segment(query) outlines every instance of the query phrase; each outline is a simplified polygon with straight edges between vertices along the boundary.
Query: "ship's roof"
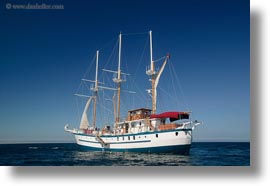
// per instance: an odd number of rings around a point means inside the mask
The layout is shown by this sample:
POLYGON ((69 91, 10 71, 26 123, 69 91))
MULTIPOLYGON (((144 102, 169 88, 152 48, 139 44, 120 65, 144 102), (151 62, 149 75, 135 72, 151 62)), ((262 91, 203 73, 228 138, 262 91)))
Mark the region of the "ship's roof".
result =
POLYGON ((165 113, 155 114, 151 114, 150 118, 152 119, 153 118, 170 118, 171 121, 174 121, 180 119, 189 119, 190 112, 163 112, 165 113))
POLYGON ((132 112, 141 110, 146 111, 151 111, 151 109, 144 108, 140 108, 138 109, 130 110, 127 112, 132 112))

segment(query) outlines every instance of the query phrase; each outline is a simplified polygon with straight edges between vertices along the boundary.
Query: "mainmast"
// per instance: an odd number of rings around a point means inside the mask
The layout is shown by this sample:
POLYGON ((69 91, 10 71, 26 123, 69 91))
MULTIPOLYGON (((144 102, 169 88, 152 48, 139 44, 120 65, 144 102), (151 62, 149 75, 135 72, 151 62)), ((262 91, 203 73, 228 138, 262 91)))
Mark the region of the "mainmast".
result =
MULTIPOLYGON (((119 37, 119 48, 118 61, 118 65, 117 78, 114 78, 113 80, 116 84, 117 82, 117 112, 116 123, 120 122, 120 101, 121 85, 122 80, 121 77, 121 45, 122 39, 122 35, 120 32, 119 37)), ((117 123, 116 126, 117 128, 117 123)))
POLYGON ((150 76, 151 78, 151 86, 152 86, 151 90, 148 90, 151 92, 152 100, 152 114, 154 114, 156 113, 157 105, 156 107, 157 97, 157 91, 156 89, 158 85, 159 79, 163 71, 168 59, 169 59, 169 55, 167 55, 163 64, 161 68, 157 73, 155 70, 155 66, 153 58, 152 40, 152 32, 150 29, 149 33, 150 41, 150 69, 146 71, 146 74, 150 76))
MULTIPOLYGON (((117 113, 115 113, 116 112, 114 108, 114 111, 115 117, 115 127, 117 128, 120 121, 120 101, 121 87, 121 83, 127 80, 124 79, 126 78, 120 79, 122 78, 121 75, 123 74, 125 76, 129 75, 129 74, 121 72, 121 55, 122 39, 122 35, 120 32, 119 37, 119 43, 118 60, 118 70, 116 71, 111 70, 103 69, 103 71, 110 72, 114 73, 116 75, 113 79, 113 81, 117 84, 117 88, 111 88, 98 86, 103 89, 113 90, 117 90, 117 108, 117 113)), ((123 91, 130 93, 134 93, 136 92, 125 90, 123 91)), ((116 106, 114 99, 113 97, 113 99, 114 107, 116 106)))
POLYGON ((120 70, 121 64, 121 42, 122 36, 120 32, 119 37, 119 49, 118 64, 118 75, 117 73, 118 79, 117 77, 118 82, 117 89, 117 116, 116 121, 119 122, 120 120, 120 101, 121 85, 121 68, 120 70))
MULTIPOLYGON (((96 67, 95 80, 93 81, 94 80, 81 79, 84 81, 94 82, 94 85, 95 86, 90 89, 94 92, 92 97, 90 98, 94 100, 93 118, 93 126, 95 129, 96 125, 96 113, 97 97, 97 93, 99 89, 115 90, 117 90, 117 113, 115 107, 116 105, 115 100, 115 96, 113 97, 114 111, 115 122, 115 126, 118 127, 118 123, 120 122, 120 101, 121 87, 121 83, 125 81, 125 77, 124 79, 121 79, 121 74, 126 75, 130 75, 122 72, 121 71, 121 49, 122 39, 122 35, 120 32, 119 37, 119 44, 118 63, 118 70, 116 71, 109 70, 103 69, 103 71, 111 72, 116 74, 117 76, 113 78, 113 80, 116 84, 117 82, 117 88, 112 88, 103 86, 99 86, 98 77, 98 66, 99 56, 99 52, 97 49, 96 56, 96 67)), ((130 93, 134 93, 136 92, 126 90, 126 92, 130 93)), ((90 96, 79 95, 78 96, 88 97, 90 96)), ((88 103, 87 110, 89 106, 89 104, 88 103)))

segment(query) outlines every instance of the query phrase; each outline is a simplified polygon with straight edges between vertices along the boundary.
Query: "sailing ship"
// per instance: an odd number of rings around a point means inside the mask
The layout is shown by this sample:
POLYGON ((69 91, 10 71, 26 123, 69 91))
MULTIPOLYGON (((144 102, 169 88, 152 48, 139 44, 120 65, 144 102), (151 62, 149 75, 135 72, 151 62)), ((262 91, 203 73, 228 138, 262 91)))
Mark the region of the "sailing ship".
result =
POLYGON ((126 79, 121 77, 127 74, 121 71, 121 55, 122 33, 119 34, 118 45, 118 70, 116 71, 103 69, 104 71, 113 73, 114 75, 113 81, 116 85, 116 88, 101 86, 98 77, 99 50, 96 53, 96 59, 95 80, 81 79, 84 81, 88 81, 94 83, 94 86, 90 89, 93 91, 93 95, 89 96, 81 94, 75 94, 78 96, 86 97, 87 99, 82 115, 79 129, 69 129, 68 123, 65 125, 64 130, 74 135, 77 144, 90 150, 97 151, 135 152, 166 153, 189 154, 190 149, 192 142, 192 136, 194 128, 202 123, 196 120, 192 121, 190 116, 192 112, 188 111, 170 111, 161 113, 157 113, 157 87, 162 73, 170 57, 169 55, 164 56, 164 61, 160 69, 155 69, 155 61, 153 60, 152 43, 152 31, 149 31, 150 65, 148 69, 146 69, 146 74, 150 77, 151 89, 147 90, 151 97, 152 108, 139 108, 127 111, 127 115, 124 119, 120 119, 120 107, 121 85, 126 79), (96 126, 98 92, 100 89, 105 90, 112 90, 117 92, 117 105, 114 98, 113 100, 114 116, 113 127, 106 125, 100 130, 96 126), (90 126, 87 114, 93 101, 93 124, 90 126))

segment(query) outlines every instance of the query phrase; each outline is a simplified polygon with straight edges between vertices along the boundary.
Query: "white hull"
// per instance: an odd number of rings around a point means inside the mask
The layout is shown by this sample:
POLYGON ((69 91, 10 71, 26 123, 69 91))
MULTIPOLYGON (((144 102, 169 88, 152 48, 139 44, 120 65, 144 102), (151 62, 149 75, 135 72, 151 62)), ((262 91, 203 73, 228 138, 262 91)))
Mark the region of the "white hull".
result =
POLYGON ((132 151, 139 152, 170 152, 188 154, 189 152, 189 148, 192 142, 192 129, 174 129, 176 130, 164 131, 148 132, 132 134, 120 135, 104 135, 99 137, 106 143, 104 145, 98 140, 96 136, 92 135, 84 134, 74 133, 77 144, 90 149, 100 151, 115 151, 134 152, 132 151))

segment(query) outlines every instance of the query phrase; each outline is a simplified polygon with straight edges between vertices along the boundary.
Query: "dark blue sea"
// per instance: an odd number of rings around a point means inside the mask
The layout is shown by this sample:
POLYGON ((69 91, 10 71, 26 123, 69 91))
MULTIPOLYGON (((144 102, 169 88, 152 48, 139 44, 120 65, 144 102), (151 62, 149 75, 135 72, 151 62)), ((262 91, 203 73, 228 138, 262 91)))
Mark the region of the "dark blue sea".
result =
POLYGON ((194 142, 191 147, 189 155, 165 154, 132 153, 102 152, 95 152, 82 150, 77 144, 71 143, 30 144, 0 144, 0 165, 4 166, 250 166, 250 143, 246 142, 237 143, 229 142, 200 142, 196 143, 194 142))

